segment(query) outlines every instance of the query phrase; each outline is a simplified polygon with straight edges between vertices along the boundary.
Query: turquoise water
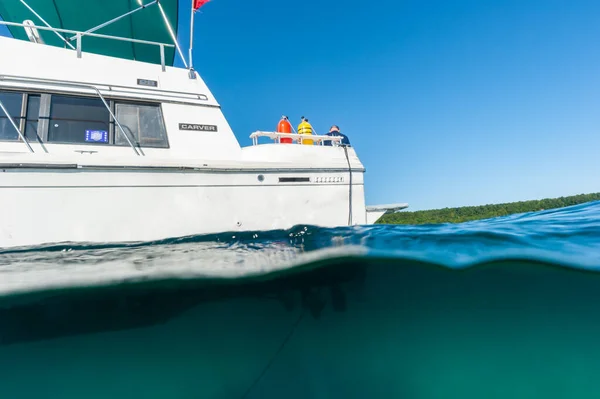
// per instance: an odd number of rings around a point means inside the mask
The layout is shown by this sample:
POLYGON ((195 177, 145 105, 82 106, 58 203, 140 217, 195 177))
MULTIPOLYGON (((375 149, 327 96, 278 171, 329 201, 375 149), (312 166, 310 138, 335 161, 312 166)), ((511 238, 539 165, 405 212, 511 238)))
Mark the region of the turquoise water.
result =
POLYGON ((329 229, 300 226, 288 231, 233 233, 121 245, 57 245, 0 252, 0 392, 2 398, 112 398, 116 399, 267 398, 413 398, 417 399, 520 398, 600 398, 600 343, 600 202, 567 208, 455 225, 419 226, 381 226, 329 229))

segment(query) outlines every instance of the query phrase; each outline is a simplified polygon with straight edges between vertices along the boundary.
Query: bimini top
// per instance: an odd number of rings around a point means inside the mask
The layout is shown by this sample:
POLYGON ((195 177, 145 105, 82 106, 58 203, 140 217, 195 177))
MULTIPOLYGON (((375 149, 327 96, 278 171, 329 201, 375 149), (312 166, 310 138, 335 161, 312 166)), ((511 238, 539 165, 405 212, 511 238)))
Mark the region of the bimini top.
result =
MULTIPOLYGON (((53 28, 64 29, 84 32, 144 6, 146 7, 96 31, 94 33, 163 43, 174 44, 161 12, 155 0, 96 0, 92 1, 80 0, 25 0, 26 5, 19 0, 0 1, 0 16, 4 21, 19 23, 30 19, 35 25, 42 26, 44 25, 27 6, 31 8, 53 28)), ((110 40, 89 36, 82 39, 85 51, 93 53, 146 62, 160 63, 160 54, 155 47, 147 44, 110 40)), ((175 36, 177 36, 178 22, 178 0, 160 0, 160 4, 169 21, 175 36)), ((55 46, 66 47, 65 43, 53 32, 40 30, 40 35, 46 44, 55 46)), ((25 30, 21 27, 10 26, 9 30, 15 39, 28 40, 25 30)), ((175 57, 175 48, 166 46, 165 51, 166 65, 173 66, 175 57)))

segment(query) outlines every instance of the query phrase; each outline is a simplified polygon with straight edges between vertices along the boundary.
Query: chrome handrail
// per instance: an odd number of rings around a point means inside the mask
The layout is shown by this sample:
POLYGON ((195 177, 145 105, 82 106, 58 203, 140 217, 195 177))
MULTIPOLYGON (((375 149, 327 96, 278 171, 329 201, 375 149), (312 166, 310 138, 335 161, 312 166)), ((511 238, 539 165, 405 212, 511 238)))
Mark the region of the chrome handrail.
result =
MULTIPOLYGON (((161 67, 164 72, 166 69, 164 53, 164 48, 167 47, 174 48, 175 46, 170 44, 122 37, 91 33, 65 29, 34 25, 34 28, 49 31, 56 33, 67 33, 75 35, 77 44, 76 49, 78 58, 81 58, 82 52, 82 37, 87 36, 134 43, 144 44, 158 46, 161 57, 161 67)), ((11 26, 26 28, 31 28, 31 26, 21 23, 17 23, 4 21, 0 21, 0 25, 11 26)))
POLYGON ((249 137, 253 140, 253 145, 258 145, 258 137, 266 137, 270 138, 279 142, 281 138, 290 138, 295 139, 299 141, 303 139, 317 141, 323 145, 324 141, 338 142, 338 145, 343 139, 343 137, 339 136, 312 135, 293 133, 272 132, 268 131, 257 131, 252 133, 249 137))
POLYGON ((19 136, 24 142, 27 146, 30 152, 33 153, 34 151, 25 137, 21 132, 19 128, 18 128, 10 115, 4 105, 2 101, 0 99, 0 108, 4 113, 11 124, 18 134, 19 136))
POLYGON ((133 150, 139 157, 140 153, 145 156, 140 145, 136 142, 140 151, 136 148, 112 111, 100 91, 96 86, 90 84, 78 83, 56 80, 48 81, 44 79, 36 78, 8 78, 4 76, 0 76, 0 81, 8 82, 23 83, 58 84, 64 86, 87 88, 94 90, 101 100, 107 109, 109 113, 115 122, 133 150))
MULTIPOLYGON (((170 90, 159 88, 136 87, 112 84, 113 83, 105 83, 87 82, 87 84, 92 84, 102 88, 102 90, 114 93, 121 92, 128 94, 157 95, 179 99, 187 96, 188 97, 183 99, 208 101, 208 95, 189 92, 170 90), (195 98, 189 98, 191 97, 197 97, 195 98)), ((16 75, 8 75, 0 74, 0 80, 5 80, 5 78, 22 78, 22 76, 16 75)), ((45 83, 51 84, 52 83, 57 83, 59 84, 64 81, 45 78, 45 83)), ((77 81, 69 81, 72 83, 81 83, 77 81)))
MULTIPOLYGON (((110 96, 115 96, 120 93, 124 93, 128 95, 133 95, 137 94, 167 97, 178 100, 197 100, 208 101, 208 97, 204 94, 198 93, 169 90, 156 88, 136 87, 120 85, 116 85, 111 83, 104 83, 88 82, 85 84, 92 84, 100 88, 105 92, 110 92, 110 96)), ((0 74, 0 80, 8 80, 5 78, 14 78, 18 79, 23 77, 18 75, 8 75, 0 74)), ((45 78, 44 83, 47 84, 60 84, 64 81, 45 78)), ((77 81, 69 81, 72 83, 82 83, 77 81)))

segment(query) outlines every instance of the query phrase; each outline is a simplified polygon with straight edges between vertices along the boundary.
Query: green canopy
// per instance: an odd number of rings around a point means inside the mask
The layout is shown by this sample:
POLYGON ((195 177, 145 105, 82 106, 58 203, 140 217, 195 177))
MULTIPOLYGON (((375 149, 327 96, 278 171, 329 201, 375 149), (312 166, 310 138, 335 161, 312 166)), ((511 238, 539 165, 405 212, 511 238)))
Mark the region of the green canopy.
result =
MULTIPOLYGON (((138 0, 26 0, 27 4, 49 24, 55 28, 83 31, 88 30, 140 7, 138 0)), ((156 4, 149 6, 96 31, 94 33, 170 44, 174 44, 158 7, 156 4)), ((82 37, 82 51, 153 63, 160 63, 160 52, 157 46, 91 37, 82 37)), ((4 21, 20 23, 30 18, 35 25, 43 26, 42 22, 24 5, 18 0, 0 1, 0 16, 4 21)), ((178 0, 159 0, 176 36, 178 27, 178 0)), ((54 32, 39 30, 40 35, 46 44, 64 47, 67 46, 54 32)), ((28 40, 23 27, 8 27, 14 38, 28 40)), ((166 64, 172 67, 175 57, 175 48, 165 47, 166 64)), ((146 5, 153 0, 141 0, 146 5)), ((68 39, 71 35, 61 34, 68 39)), ((71 44, 76 45, 75 39, 71 44)))

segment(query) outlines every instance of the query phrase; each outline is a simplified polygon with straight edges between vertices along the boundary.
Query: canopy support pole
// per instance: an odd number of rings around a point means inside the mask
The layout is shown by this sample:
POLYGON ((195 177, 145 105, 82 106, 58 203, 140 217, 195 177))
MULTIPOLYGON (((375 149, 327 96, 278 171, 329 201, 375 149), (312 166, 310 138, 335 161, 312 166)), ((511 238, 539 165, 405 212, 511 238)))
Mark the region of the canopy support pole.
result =
MULTIPOLYGON (((158 0, 155 0, 147 4, 144 4, 137 8, 122 15, 108 21, 88 30, 84 32, 83 33, 83 34, 92 33, 119 20, 128 16, 145 8, 158 3, 158 0)), ((75 39, 76 37, 75 35, 68 39, 71 41, 75 39)))
POLYGON ((72 49, 74 50, 75 48, 68 40, 59 33, 49 24, 31 7, 27 4, 25 0, 20 0, 21 3, 31 12, 44 24, 49 28, 63 41, 72 49))
POLYGON ((177 39, 174 33, 170 23, 164 10, 159 0, 157 4, 162 15, 164 21, 167 27, 173 41, 186 69, 188 68, 188 66, 185 58, 177 41, 177 39))

